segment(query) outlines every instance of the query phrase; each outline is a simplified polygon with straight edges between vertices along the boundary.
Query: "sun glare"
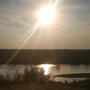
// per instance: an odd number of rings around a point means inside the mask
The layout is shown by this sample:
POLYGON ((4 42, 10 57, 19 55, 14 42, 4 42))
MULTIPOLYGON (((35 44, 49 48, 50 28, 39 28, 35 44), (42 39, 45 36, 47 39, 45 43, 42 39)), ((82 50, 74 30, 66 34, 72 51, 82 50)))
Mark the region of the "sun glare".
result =
POLYGON ((48 64, 41 64, 43 65, 39 65, 39 67, 44 69, 44 74, 46 75, 50 74, 49 73, 50 68, 54 65, 48 64))
POLYGON ((48 24, 52 22, 54 18, 54 9, 53 4, 52 6, 48 6, 41 9, 38 15, 39 16, 39 20, 40 24, 48 24))

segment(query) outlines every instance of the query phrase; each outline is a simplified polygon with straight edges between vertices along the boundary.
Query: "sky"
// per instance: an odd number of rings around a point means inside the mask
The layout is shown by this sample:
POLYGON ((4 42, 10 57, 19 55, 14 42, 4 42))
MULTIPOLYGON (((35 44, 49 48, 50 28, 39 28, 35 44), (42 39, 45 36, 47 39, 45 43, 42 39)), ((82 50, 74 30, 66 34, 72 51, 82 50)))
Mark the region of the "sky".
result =
MULTIPOLYGON (((34 33, 31 39, 27 42, 23 48, 24 49, 90 49, 90 0, 58 0, 57 3, 55 10, 55 18, 52 23, 51 23, 47 25, 41 25, 39 29, 34 33)), ((40 10, 42 8, 50 2, 50 0, 0 0, 0 49, 18 49, 23 43, 26 39, 25 34, 29 31, 33 32, 32 31, 32 27, 37 24, 38 20, 38 13, 40 10)))

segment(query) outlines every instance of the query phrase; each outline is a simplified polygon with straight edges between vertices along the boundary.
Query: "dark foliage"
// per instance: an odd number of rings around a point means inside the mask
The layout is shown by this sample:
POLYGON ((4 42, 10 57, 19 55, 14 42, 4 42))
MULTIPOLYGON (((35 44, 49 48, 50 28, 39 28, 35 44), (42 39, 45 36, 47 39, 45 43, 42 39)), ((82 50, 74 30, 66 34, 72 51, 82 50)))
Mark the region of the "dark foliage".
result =
POLYGON ((0 78, 0 85, 6 85, 7 83, 7 85, 11 84, 22 83, 31 83, 36 82, 34 83, 39 82, 46 82, 51 80, 50 77, 50 75, 44 75, 44 72, 41 68, 40 72, 37 67, 33 67, 33 65, 30 70, 27 68, 25 68, 24 73, 24 75, 17 72, 15 74, 13 80, 10 80, 8 73, 6 77, 5 77, 1 75, 0 78))
POLYGON ((68 85, 75 87, 85 88, 86 89, 90 90, 90 79, 86 79, 88 80, 78 81, 73 80, 75 81, 71 83, 68 83, 68 85))
POLYGON ((45 76, 44 73, 45 72, 41 69, 39 72, 38 68, 34 67, 31 67, 31 70, 28 70, 28 68, 25 68, 24 72, 23 81, 26 82, 42 82, 50 80, 50 76, 49 75, 45 76))

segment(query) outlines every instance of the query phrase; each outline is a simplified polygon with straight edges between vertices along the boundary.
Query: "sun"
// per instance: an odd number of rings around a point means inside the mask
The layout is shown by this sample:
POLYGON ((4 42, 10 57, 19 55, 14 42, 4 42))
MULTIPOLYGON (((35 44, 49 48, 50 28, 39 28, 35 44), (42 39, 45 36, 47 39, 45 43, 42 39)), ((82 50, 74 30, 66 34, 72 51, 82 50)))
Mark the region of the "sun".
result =
POLYGON ((48 6, 41 9, 38 15, 39 16, 39 20, 40 24, 48 24, 52 22, 54 18, 55 15, 54 10, 53 4, 52 6, 48 6))

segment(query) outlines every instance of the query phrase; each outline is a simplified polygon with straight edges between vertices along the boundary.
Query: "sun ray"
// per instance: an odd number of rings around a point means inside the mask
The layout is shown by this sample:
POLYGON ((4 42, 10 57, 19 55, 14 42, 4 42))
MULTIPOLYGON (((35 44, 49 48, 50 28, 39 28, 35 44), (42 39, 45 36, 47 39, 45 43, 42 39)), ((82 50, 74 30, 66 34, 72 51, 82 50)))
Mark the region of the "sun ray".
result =
POLYGON ((18 49, 9 59, 3 67, 4 69, 8 63, 9 64, 12 60, 19 52, 24 46, 31 38, 35 32, 39 29, 40 25, 41 24, 37 24, 33 26, 32 29, 32 33, 30 30, 27 34, 27 38, 26 39, 21 45, 18 49))
MULTIPOLYGON (((30 40, 33 35, 39 28, 41 24, 48 24, 52 22, 55 16, 55 8, 57 1, 57 0, 54 1, 54 4, 53 1, 54 0, 51 0, 48 6, 43 8, 43 10, 42 8, 38 15, 39 17, 39 23, 33 26, 32 29, 32 33, 30 30, 27 34, 26 40, 21 44, 21 45, 18 49, 10 58, 6 63, 4 66, 4 67, 12 61, 12 60, 24 46, 28 41, 29 40, 30 40)), ((48 66, 47 66, 46 64, 47 68, 49 68, 48 66)), ((48 73, 48 69, 47 70, 48 73)))

